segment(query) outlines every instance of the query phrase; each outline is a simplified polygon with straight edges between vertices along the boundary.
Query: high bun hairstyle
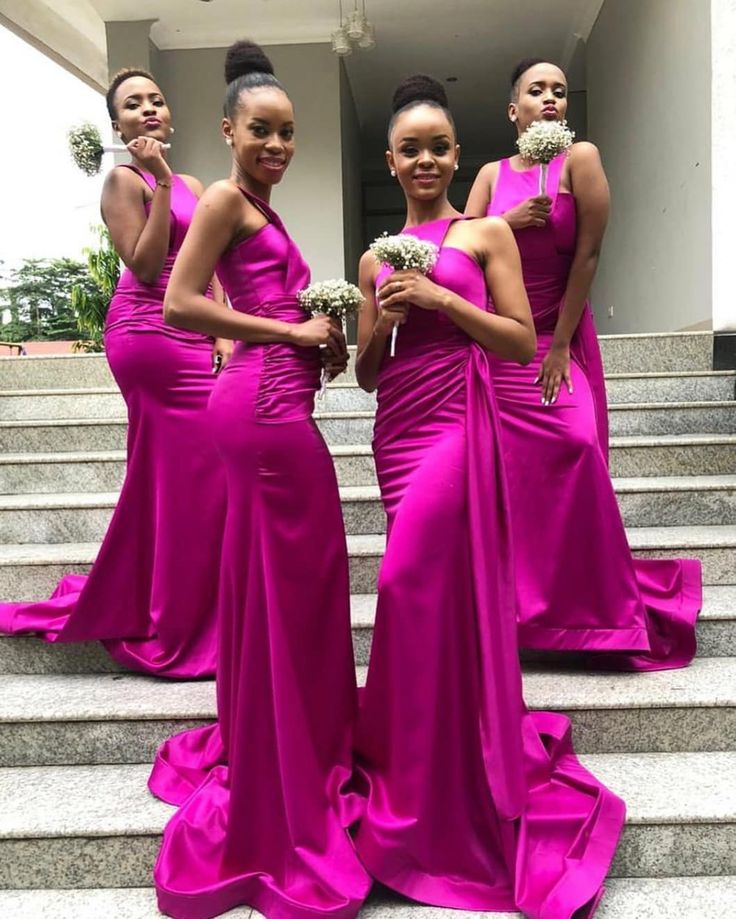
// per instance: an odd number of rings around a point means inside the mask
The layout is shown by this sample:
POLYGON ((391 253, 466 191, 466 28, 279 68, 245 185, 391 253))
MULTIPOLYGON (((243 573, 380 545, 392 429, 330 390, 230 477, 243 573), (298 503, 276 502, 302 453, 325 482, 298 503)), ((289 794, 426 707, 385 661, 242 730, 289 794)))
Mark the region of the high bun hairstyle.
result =
POLYGON ((510 81, 510 100, 515 102, 518 98, 520 81, 522 76, 531 68, 540 64, 553 63, 543 58, 532 57, 523 59, 517 63, 511 74, 510 81))
POLYGON ((258 44, 247 40, 241 40, 231 45, 226 54, 224 72, 227 85, 224 104, 225 117, 232 118, 237 110, 242 92, 263 87, 275 87, 285 92, 284 88, 274 75, 274 68, 269 58, 258 44))
POLYGON ((456 131, 453 117, 449 109, 448 99, 444 88, 438 80, 426 74, 416 74, 403 80, 395 90, 392 101, 392 115, 388 130, 388 141, 390 146, 392 132, 398 115, 419 105, 429 105, 442 110, 446 115, 454 131, 456 131))
POLYGON ((155 83, 154 77, 146 70, 139 68, 124 68, 116 73, 113 77, 106 92, 106 103, 109 116, 112 121, 117 120, 117 114, 114 104, 114 98, 118 88, 124 82, 130 78, 135 77, 143 77, 150 80, 155 83))

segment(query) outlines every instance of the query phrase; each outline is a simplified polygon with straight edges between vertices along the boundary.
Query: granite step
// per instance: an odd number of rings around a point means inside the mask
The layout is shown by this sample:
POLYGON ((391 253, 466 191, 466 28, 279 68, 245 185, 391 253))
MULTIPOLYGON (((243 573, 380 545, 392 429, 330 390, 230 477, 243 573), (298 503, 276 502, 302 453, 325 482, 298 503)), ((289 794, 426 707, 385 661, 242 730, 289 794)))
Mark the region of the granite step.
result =
MULTIPOLYGON (((61 543, 57 544, 0 544, 0 600, 36 600, 48 597, 61 577, 69 573, 86 573, 98 550, 98 543, 61 543)), ((710 526, 706 527, 665 527, 631 528, 626 531, 635 556, 660 558, 697 557, 703 564, 703 583, 708 584, 733 584, 736 567, 736 526, 710 526)), ((348 536, 348 545, 352 591, 357 594, 374 593, 378 567, 383 553, 385 539, 383 535, 348 536)))
MULTIPOLYGON (((708 584, 733 584, 736 567, 736 526, 710 526, 702 527, 690 526, 686 527, 640 527, 627 529, 629 543, 635 556, 653 558, 698 557, 703 566, 703 583, 708 584)), ((382 557, 385 541, 384 535, 356 535, 348 537, 352 590, 356 593, 369 593, 374 591, 379 563, 382 557)))
MULTIPOLYGON (((606 383, 609 403, 687 402, 732 401, 736 395, 736 371, 702 371, 664 374, 616 374, 608 377, 606 383)), ((53 419, 61 417, 108 418, 126 414, 125 403, 119 390, 115 385, 107 387, 94 387, 0 390, 0 418, 7 420, 53 419)), ((355 382, 338 379, 317 401, 317 409, 328 412, 374 411, 376 403, 375 393, 367 393, 360 389, 355 382)))
MULTIPOLYGON (((614 479, 619 506, 625 525, 632 527, 670 526, 703 526, 736 524, 736 476, 676 476, 614 479)), ((44 493, 0 495, 0 541, 7 543, 37 543, 89 542, 103 539, 118 498, 118 492, 44 493)), ((352 536, 385 532, 385 516, 377 486, 349 486, 340 489, 346 532, 352 536)))
MULTIPOLYGON (((736 584, 703 586, 703 604, 697 622, 698 659, 719 658, 736 658, 736 584)), ((88 663, 79 651, 79 664, 45 660, 41 661, 41 653, 34 649, 8 648, 7 642, 19 640, 0 637, 0 673, 52 673, 58 671, 44 668, 53 667, 64 667, 63 672, 87 672, 88 663)), ((351 598, 351 614, 354 650, 357 664, 368 665, 377 599, 375 594, 354 594, 351 598)), ((537 653, 522 651, 522 658, 529 661, 539 659, 537 653)), ((566 655, 562 655, 554 662, 559 665, 570 658, 566 655)), ((34 639, 23 639, 37 643, 34 639)))
MULTIPOLYGON (((51 644, 31 636, 16 636, 0 635, 0 675, 106 674, 129 673, 123 667, 112 660, 98 642, 62 643, 51 644)), ((706 586, 703 592, 703 605, 697 625, 698 658, 736 658, 736 586, 732 585, 706 586)), ((376 603, 376 594, 356 594, 351 597, 352 636, 356 663, 365 666, 369 660, 376 603)), ((522 657, 526 660, 538 656, 522 651, 522 657)), ((566 656, 555 661, 560 666, 566 656)))
MULTIPOLYGON (((618 437, 612 438, 610 446, 610 466, 612 475, 620 477, 688 476, 697 475, 736 475, 736 434, 688 434, 618 437)), ((0 494, 37 494, 68 492, 111 492, 119 489, 124 478, 126 454, 124 450, 79 452, 0 454, 0 494)), ((376 485, 375 468, 370 445, 332 445, 330 450, 340 483, 343 487, 376 485)))
MULTIPOLYGON (((29 420, 0 420, 0 450, 7 453, 40 452, 45 453, 124 449, 127 425, 123 415, 117 418, 61 418, 29 420)), ((609 413, 610 428, 612 436, 668 434, 736 433, 736 400, 703 402, 626 403, 611 405, 609 413)), ((371 442, 374 417, 373 411, 347 412, 327 412, 318 408, 314 417, 328 444, 367 444, 371 442)))
MULTIPOLYGON (((625 403, 611 405, 609 409, 610 432, 612 436, 672 434, 699 434, 708 433, 731 434, 736 432, 736 400, 704 402, 625 403)), ((344 444, 369 443, 372 436, 374 412, 328 412, 318 409, 313 416, 328 444, 344 444)))
MULTIPOLYGON (((727 401, 736 398, 736 371, 727 370, 652 374, 637 374, 625 373, 609 375, 606 379, 606 390, 609 403, 689 402, 727 401)), ((317 402, 317 410, 328 412, 346 412, 375 410, 376 394, 363 392, 356 383, 338 378, 317 402)), ((6 402, 1 397, 10 393, 0 393, 0 415, 6 402)), ((20 417, 42 417, 29 414, 20 417)), ((35 410, 29 405, 28 412, 35 410)))
MULTIPOLYGON (((152 797, 146 788, 150 765, 14 767, 0 769, 0 888, 4 890, 74 888, 144 887, 151 884, 151 872, 163 826, 174 810, 152 797)), ((611 873, 613 877, 736 876, 736 753, 711 753, 587 754, 580 758, 593 773, 627 802, 627 823, 611 873)))
MULTIPOLYGON (((596 913, 596 919, 719 919, 736 914, 736 877, 616 878, 606 881, 606 893, 596 913)), ((14 890, 0 891, 0 914, 6 919, 98 919, 103 916, 119 919, 160 919, 154 891, 149 888, 118 888, 97 890, 14 890)), ((396 896, 385 890, 374 890, 359 913, 360 919, 523 919, 519 913, 477 912, 424 906, 396 896)), ((261 919, 261 914, 246 906, 224 913, 221 919, 261 919)))
MULTIPOLYGON (((215 682, 165 682, 140 675, 0 675, 0 767, 16 766, 150 763, 160 743, 173 734, 216 718, 215 682)), ((576 748, 580 753, 704 752, 736 750, 736 658, 703 658, 684 670, 641 674, 592 673, 524 666, 524 694, 530 709, 564 712, 572 719, 576 748)), ((365 668, 359 668, 359 682, 365 681, 365 668)))
MULTIPOLYGON (((681 332, 600 336, 601 353, 607 373, 678 373, 684 371, 708 371, 712 370, 713 332, 681 332)), ((0 389, 40 389, 58 387, 68 388, 113 386, 114 382, 104 355, 48 355, 28 357, 0 357, 0 389)), ((348 378, 353 378, 355 359, 355 347, 351 346, 348 378)))

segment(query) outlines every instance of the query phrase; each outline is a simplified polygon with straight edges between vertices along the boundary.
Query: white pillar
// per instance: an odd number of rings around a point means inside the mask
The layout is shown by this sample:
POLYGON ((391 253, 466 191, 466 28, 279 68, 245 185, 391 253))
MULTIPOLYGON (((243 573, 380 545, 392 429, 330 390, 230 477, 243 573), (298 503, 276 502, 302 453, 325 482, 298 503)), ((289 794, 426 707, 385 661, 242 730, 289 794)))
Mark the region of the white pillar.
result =
POLYGON ((711 0, 711 46, 712 62, 711 125, 712 141, 712 218, 713 328, 715 332, 736 331, 736 275, 734 271, 736 244, 736 120, 734 116, 733 88, 736 83, 736 0, 711 0))

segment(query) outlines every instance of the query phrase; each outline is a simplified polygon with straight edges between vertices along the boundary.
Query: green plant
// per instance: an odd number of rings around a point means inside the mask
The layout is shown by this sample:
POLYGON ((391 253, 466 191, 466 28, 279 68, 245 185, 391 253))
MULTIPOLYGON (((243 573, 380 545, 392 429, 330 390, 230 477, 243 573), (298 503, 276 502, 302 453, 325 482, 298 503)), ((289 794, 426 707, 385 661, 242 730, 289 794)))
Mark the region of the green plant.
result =
POLYGON ((96 248, 89 247, 84 250, 87 260, 87 269, 91 284, 75 285, 71 292, 71 304, 76 317, 78 330, 86 337, 75 344, 74 349, 90 352, 103 352, 103 332, 106 314, 120 275, 120 261, 108 231, 105 226, 96 226, 96 230, 100 245, 96 248))
POLYGON ((66 340, 79 338, 75 314, 71 302, 71 290, 75 285, 91 291, 94 286, 84 263, 66 258, 56 259, 25 259, 18 267, 3 273, 3 284, 0 293, 0 311, 3 315, 2 338, 16 341, 39 340, 66 340))

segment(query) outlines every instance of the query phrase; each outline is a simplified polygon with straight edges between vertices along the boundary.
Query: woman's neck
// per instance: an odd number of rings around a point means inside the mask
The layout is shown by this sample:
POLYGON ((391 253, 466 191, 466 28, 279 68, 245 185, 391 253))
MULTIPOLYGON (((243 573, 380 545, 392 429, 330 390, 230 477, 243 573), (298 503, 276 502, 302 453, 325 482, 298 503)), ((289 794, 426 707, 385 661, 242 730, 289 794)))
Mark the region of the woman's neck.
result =
POLYGON ((411 227, 443 219, 462 216, 451 204, 445 194, 435 199, 428 200, 407 198, 407 213, 405 227, 411 227))
POLYGON ((269 205, 272 186, 261 183, 255 180, 248 174, 243 172, 234 164, 230 177, 233 182, 260 199, 269 205))

